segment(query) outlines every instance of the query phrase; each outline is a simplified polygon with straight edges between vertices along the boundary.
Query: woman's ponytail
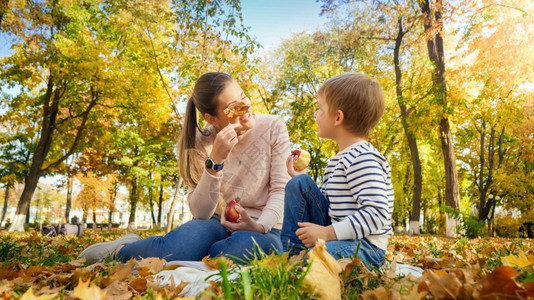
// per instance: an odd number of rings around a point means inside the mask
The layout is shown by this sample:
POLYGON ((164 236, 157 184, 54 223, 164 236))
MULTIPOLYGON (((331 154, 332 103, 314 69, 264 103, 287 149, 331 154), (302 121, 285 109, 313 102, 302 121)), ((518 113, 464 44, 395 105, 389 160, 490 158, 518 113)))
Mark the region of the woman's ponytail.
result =
POLYGON ((181 176, 188 186, 195 187, 200 179, 202 169, 199 170, 197 160, 201 159, 195 149, 196 131, 198 127, 198 124, 196 108, 192 96, 187 103, 184 122, 178 146, 179 166, 181 176))
POLYGON ((196 148, 196 139, 197 129, 202 134, 209 134, 202 131, 198 123, 197 108, 202 115, 208 113, 213 116, 217 116, 218 101, 218 97, 223 91, 226 86, 235 79, 228 74, 217 72, 212 72, 201 75, 196 83, 192 94, 187 103, 183 127, 178 146, 179 163, 180 174, 187 185, 194 188, 200 179, 204 168, 204 158, 196 148))

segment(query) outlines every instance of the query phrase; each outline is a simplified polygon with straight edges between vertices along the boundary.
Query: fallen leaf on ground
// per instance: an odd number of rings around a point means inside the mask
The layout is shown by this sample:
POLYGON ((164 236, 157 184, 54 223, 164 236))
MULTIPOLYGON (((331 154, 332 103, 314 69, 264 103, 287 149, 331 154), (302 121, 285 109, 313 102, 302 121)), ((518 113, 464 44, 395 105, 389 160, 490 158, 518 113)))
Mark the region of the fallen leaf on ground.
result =
POLYGON ((522 288, 512 279, 512 278, 518 275, 518 272, 512 268, 507 266, 502 266, 495 269, 487 276, 482 280, 482 289, 480 294, 481 298, 491 299, 498 296, 502 296, 506 298, 508 296, 517 297, 522 288))
POLYGON ((145 258, 138 262, 139 267, 143 267, 147 268, 154 274, 155 274, 163 270, 167 260, 156 257, 148 257, 150 258, 145 258))
POLYGON ((33 291, 31 287, 21 296, 20 300, 43 300, 54 299, 57 295, 58 294, 48 295, 43 295, 37 296, 33 294, 33 291))
POLYGON ((135 266, 137 262, 133 259, 134 260, 129 260, 127 263, 123 264, 122 263, 115 265, 110 272, 110 278, 113 280, 122 280, 130 276, 132 272, 132 271, 135 266))
POLYGON ((80 280, 79 284, 74 288, 73 292, 74 296, 79 298, 82 300, 101 300, 108 299, 106 296, 106 292, 95 285, 90 285, 90 281, 84 282, 80 280))
POLYGON ((516 267, 519 269, 529 266, 534 264, 534 261, 529 260, 523 251, 520 250, 518 256, 514 256, 513 254, 507 255, 509 256, 502 257, 501 262, 505 265, 516 267))
POLYGON ((130 290, 129 292, 128 284, 124 282, 118 281, 113 281, 108 287, 104 289, 104 290, 109 297, 115 300, 124 300, 132 298, 133 294, 130 290))
POLYGON ((314 249, 308 253, 310 268, 309 266, 309 271, 304 278, 303 285, 313 289, 320 299, 341 299, 341 290, 339 274, 342 270, 338 262, 327 252, 324 240, 318 239, 314 249))

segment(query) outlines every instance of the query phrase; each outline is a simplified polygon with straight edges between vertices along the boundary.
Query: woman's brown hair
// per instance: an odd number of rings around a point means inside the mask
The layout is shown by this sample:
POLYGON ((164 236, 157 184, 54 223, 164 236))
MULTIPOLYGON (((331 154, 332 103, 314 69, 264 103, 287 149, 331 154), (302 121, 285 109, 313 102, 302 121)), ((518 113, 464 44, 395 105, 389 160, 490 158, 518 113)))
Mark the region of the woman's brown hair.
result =
POLYGON ((215 72, 211 72, 201 75, 195 84, 192 94, 187 103, 184 122, 178 145, 178 150, 180 175, 188 186, 194 188, 198 183, 204 169, 203 157, 199 151, 195 149, 196 134, 197 130, 202 134, 207 134, 200 126, 198 122, 197 109, 203 115, 207 113, 213 116, 218 116, 218 97, 223 91, 226 86, 235 79, 231 76, 225 73, 215 72))
POLYGON ((196 130, 203 134, 207 134, 200 127, 196 110, 198 110, 203 115, 207 113, 213 116, 217 116, 218 102, 217 98, 223 91, 227 84, 235 79, 226 73, 214 72, 210 72, 199 77, 194 87, 192 94, 187 103, 185 117, 183 127, 178 146, 180 174, 188 186, 195 187, 199 180, 203 170, 202 158, 199 157, 195 150, 196 130))

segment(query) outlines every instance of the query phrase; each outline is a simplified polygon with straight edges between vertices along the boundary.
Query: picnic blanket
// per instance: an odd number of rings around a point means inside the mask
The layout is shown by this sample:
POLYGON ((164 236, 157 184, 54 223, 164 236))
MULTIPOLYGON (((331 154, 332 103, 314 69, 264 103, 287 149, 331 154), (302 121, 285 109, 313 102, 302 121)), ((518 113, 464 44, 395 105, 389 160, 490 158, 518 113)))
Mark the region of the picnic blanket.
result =
MULTIPOLYGON (((178 267, 172 270, 164 270, 154 275, 157 282, 162 285, 171 285, 172 281, 176 286, 182 282, 187 282, 189 283, 178 296, 187 297, 194 297, 199 295, 202 291, 210 286, 209 281, 220 281, 219 271, 210 268, 200 261, 171 261, 166 264, 166 268, 172 266, 177 265, 178 267)), ((422 276, 423 272, 422 268, 400 263, 394 263, 392 264, 386 263, 384 267, 387 270, 394 265, 396 274, 400 276, 406 276, 410 274, 416 277, 422 276)), ((238 276, 238 272, 229 272, 229 279, 232 280, 238 276)))

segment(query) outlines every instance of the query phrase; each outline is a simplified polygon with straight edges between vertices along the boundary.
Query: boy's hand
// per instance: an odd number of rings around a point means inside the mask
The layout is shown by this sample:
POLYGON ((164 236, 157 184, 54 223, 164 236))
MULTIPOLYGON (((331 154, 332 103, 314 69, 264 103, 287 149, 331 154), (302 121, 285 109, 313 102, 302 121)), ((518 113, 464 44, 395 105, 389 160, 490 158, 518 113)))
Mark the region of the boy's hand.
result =
POLYGON ((287 158, 286 163, 286 165, 288 173, 291 177, 294 177, 301 174, 306 174, 307 170, 307 168, 303 170, 299 171, 296 171, 294 168, 294 163, 298 158, 299 157, 295 155, 291 155, 287 158))
POLYGON ((307 222, 298 222, 299 229, 296 230, 296 233, 299 238, 304 244, 308 248, 315 246, 316 241, 320 238, 326 241, 333 240, 338 240, 332 225, 327 226, 323 226, 307 222))

